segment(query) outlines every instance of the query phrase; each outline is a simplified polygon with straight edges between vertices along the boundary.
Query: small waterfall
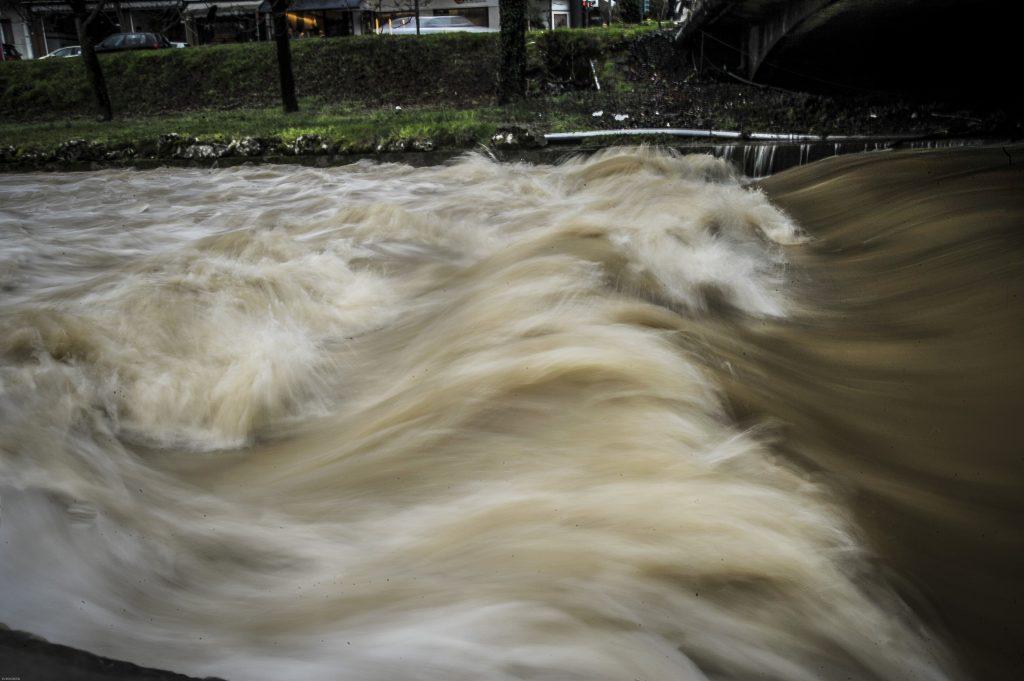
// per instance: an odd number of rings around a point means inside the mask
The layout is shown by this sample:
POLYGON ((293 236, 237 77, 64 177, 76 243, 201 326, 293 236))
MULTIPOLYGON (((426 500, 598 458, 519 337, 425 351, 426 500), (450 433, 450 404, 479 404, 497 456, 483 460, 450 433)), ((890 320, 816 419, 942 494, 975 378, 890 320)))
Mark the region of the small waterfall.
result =
POLYGON ((919 140, 908 143, 909 148, 914 149, 958 148, 970 145, 983 144, 985 140, 957 139, 950 140, 919 140))
POLYGON ((810 144, 800 144, 799 157, 798 165, 806 165, 809 161, 811 146, 810 144))
POLYGON ((743 170, 746 175, 753 177, 763 177, 769 175, 773 171, 777 150, 782 145, 774 144, 762 144, 755 147, 745 147, 744 154, 743 170))
POLYGON ((745 176, 752 178, 762 178, 793 167, 802 166, 831 156, 884 151, 896 148, 927 149, 960 147, 985 143, 983 140, 918 140, 902 142, 898 140, 856 139, 847 138, 843 141, 823 140, 819 141, 779 142, 742 141, 734 143, 687 147, 692 150, 699 150, 730 163, 745 176))
POLYGON ((736 144, 727 144, 725 145, 714 145, 712 152, 715 157, 731 162, 735 154, 736 144))

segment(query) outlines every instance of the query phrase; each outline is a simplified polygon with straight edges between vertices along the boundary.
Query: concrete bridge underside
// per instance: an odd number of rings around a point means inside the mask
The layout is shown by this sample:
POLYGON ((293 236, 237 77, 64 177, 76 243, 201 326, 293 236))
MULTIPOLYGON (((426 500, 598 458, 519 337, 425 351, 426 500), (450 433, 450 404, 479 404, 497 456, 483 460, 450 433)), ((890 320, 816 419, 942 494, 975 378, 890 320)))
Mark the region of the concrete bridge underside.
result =
POLYGON ((892 89, 940 93, 944 91, 1003 96, 1020 101, 1020 92, 1015 92, 1021 64, 1019 3, 1006 0, 696 0, 691 21, 681 29, 678 38, 681 47, 738 76, 751 80, 812 89, 845 89, 852 93, 892 89))
POLYGON ((695 31, 705 31, 717 37, 723 33, 728 33, 729 42, 736 48, 741 68, 746 77, 753 79, 764 61, 781 39, 797 29, 807 20, 813 17, 838 0, 700 0, 695 4, 691 29, 695 31))

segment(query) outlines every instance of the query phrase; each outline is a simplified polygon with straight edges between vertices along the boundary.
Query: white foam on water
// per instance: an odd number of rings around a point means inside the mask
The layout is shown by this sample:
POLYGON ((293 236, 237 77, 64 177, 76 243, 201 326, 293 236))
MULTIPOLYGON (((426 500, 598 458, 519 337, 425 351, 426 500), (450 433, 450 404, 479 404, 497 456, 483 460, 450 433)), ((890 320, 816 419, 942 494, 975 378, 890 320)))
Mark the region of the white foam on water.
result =
POLYGON ((803 241, 799 229, 758 192, 742 186, 723 160, 623 148, 555 166, 498 164, 476 155, 428 170, 366 163, 330 170, 278 167, 0 177, 0 267, 8 294, 0 305, 0 487, 3 497, 0 621, 68 644, 143 664, 235 679, 947 679, 946 658, 872 567, 846 513, 827 488, 775 456, 767 442, 731 421, 717 387, 686 340, 687 325, 710 314, 780 319, 790 310, 785 251, 803 241))

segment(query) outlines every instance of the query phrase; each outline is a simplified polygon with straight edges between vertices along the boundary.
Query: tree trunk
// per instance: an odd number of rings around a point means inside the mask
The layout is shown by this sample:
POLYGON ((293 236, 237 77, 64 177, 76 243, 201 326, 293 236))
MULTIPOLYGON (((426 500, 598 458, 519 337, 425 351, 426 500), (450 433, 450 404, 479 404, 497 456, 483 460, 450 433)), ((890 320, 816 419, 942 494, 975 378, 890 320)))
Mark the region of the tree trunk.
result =
POLYGON ((419 35, 421 34, 420 21, 420 0, 415 0, 414 6, 416 27, 416 34, 419 35))
POLYGON ((93 40, 89 30, 89 24, 101 10, 102 6, 97 7, 90 15, 88 11, 84 0, 73 0, 70 4, 74 17, 76 30, 81 50, 81 58, 86 70, 87 78, 94 95, 99 113, 100 120, 107 121, 112 120, 112 107, 107 87, 100 63, 94 48, 93 40))
POLYGON ((290 0, 274 0, 272 7, 274 32, 283 110, 285 113, 298 112, 298 105, 296 96, 289 37, 287 27, 287 21, 285 13, 290 0))
POLYGON ((127 21, 126 15, 122 8, 119 0, 114 1, 114 11, 117 19, 119 30, 122 32, 131 32, 132 28, 129 21, 127 21))
POLYGON ((525 97, 526 92, 526 43, 525 38, 527 22, 527 0, 499 0, 500 24, 500 43, 499 102, 506 103, 517 98, 525 97))

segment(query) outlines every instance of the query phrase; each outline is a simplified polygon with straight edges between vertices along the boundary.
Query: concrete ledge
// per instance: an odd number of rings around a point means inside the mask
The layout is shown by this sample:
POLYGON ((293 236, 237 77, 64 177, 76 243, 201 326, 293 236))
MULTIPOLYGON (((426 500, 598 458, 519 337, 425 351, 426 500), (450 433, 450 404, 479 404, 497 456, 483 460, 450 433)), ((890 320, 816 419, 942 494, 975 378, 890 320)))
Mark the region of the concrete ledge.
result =
MULTIPOLYGON (((130 663, 103 657, 66 646, 52 643, 29 633, 13 630, 0 623, 0 678, 16 681, 196 681, 195 677, 191 677, 167 671, 143 667, 130 663)), ((209 677, 204 681, 223 681, 209 677)))

